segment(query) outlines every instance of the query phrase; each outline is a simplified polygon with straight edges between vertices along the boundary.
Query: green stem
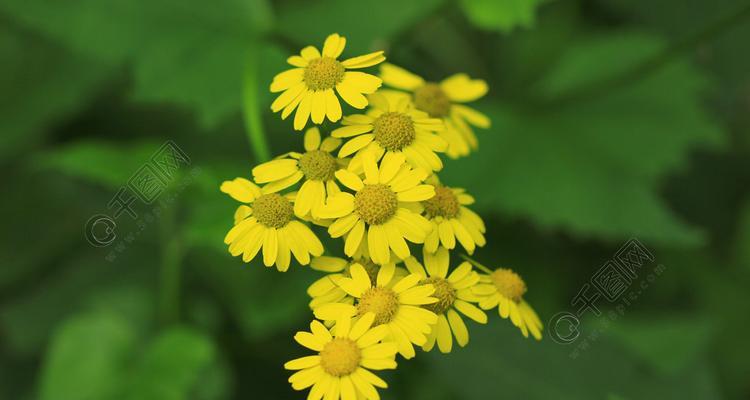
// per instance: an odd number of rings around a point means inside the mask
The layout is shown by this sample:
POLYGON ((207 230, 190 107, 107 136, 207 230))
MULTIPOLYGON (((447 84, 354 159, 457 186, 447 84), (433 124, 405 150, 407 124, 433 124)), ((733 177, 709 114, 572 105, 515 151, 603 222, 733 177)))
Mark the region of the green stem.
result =
POLYGON ((465 254, 460 254, 460 257, 467 261, 473 265, 477 268, 488 274, 492 274, 493 272, 492 270, 465 254))
POLYGON ((265 133, 262 120, 261 105, 259 104, 258 75, 259 70, 258 55, 254 50, 257 46, 251 44, 251 48, 246 54, 243 78, 242 97, 243 95, 243 112, 246 134, 250 143, 256 162, 264 162, 270 159, 270 152, 265 133))
POLYGON ((181 278, 181 269, 183 250, 181 240, 175 231, 175 212, 174 207, 178 206, 174 203, 171 207, 167 207, 163 211, 161 223, 161 241, 162 247, 161 256, 159 306, 161 319, 165 326, 179 321, 179 309, 181 278))
POLYGON ((669 63, 684 52, 694 48, 699 45, 716 37, 737 25, 750 16, 750 4, 746 4, 706 25, 701 29, 666 47, 660 52, 621 74, 585 85, 549 102, 546 106, 551 107, 558 107, 566 103, 574 102, 608 93, 610 91, 641 80, 669 63))

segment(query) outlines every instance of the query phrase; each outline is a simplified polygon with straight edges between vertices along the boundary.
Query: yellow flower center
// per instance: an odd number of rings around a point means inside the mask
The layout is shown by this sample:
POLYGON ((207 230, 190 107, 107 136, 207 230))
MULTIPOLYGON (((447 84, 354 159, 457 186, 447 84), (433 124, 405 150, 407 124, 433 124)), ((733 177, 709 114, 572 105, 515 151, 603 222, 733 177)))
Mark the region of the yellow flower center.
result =
POLYGON ((275 228, 282 228, 292 219, 293 213, 293 207, 290 201, 284 197, 276 193, 261 195, 254 201, 253 208, 253 214, 257 219, 261 223, 268 227, 275 228))
POLYGON ((395 317, 399 307, 398 297, 394 291, 388 288, 380 287, 373 287, 363 293, 357 304, 358 315, 362 315, 372 311, 375 315, 373 326, 384 324, 390 322, 395 317))
POLYGON ((413 98, 414 103, 419 110, 426 112, 432 117, 437 118, 441 118, 449 114, 451 103, 448 97, 438 84, 434 83, 427 83, 414 91, 413 98))
POLYGON ((450 283, 446 279, 438 277, 430 277, 419 282, 422 284, 431 284, 434 286, 435 290, 431 296, 439 300, 435 303, 423 305, 423 307, 437 314, 442 314, 452 306, 457 296, 456 291, 450 283))
POLYGON ((320 150, 307 151, 299 160, 298 163, 300 169, 308 180, 328 181, 334 178, 334 175, 338 167, 336 160, 330 153, 320 150))
POLYGON ((396 213, 398 206, 398 201, 396 193, 391 190, 387 185, 379 184, 373 185, 366 185, 355 194, 355 210, 358 214, 367 224, 374 225, 382 224, 389 220, 396 213))
POLYGON ((494 271, 490 276, 497 289, 503 296, 512 300, 518 303, 527 290, 526 284, 525 283, 520 276, 510 269, 505 269, 501 268, 494 271))
POLYGON ((354 341, 347 338, 335 338, 326 344, 320 353, 322 368, 330 375, 338 377, 348 375, 354 372, 358 367, 361 360, 361 351, 354 341))
POLYGON ((373 123, 373 133, 377 142, 388 151, 398 151, 408 146, 414 141, 416 134, 413 119, 408 115, 403 113, 393 112, 386 112, 377 118, 373 123))
POLYGON ((307 87, 313 91, 326 90, 334 87, 344 79, 345 68, 340 62, 330 57, 323 57, 312 61, 305 67, 304 76, 304 81, 307 87))
POLYGON ((456 195, 450 188, 440 185, 435 185, 435 196, 423 202, 423 205, 429 218, 441 217, 448 218, 453 218, 457 216, 460 210, 460 204, 456 195))

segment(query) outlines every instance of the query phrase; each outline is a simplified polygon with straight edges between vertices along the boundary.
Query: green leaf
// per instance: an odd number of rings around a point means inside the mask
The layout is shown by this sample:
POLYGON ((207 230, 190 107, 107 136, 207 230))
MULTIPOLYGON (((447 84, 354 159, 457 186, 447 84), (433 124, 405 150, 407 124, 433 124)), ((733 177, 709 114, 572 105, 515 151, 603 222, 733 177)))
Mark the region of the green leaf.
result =
POLYGON ((19 148, 25 148, 38 144, 42 135, 49 132, 47 128, 62 121, 67 115, 87 106, 90 99, 96 94, 100 84, 110 73, 109 69, 86 57, 69 55, 63 50, 48 42, 10 31, 4 24, 0 31, 0 59, 4 60, 0 68, 0 133, 0 157, 4 158, 16 154, 19 148))
POLYGON ((125 371, 125 365, 135 347, 135 336, 127 321, 113 314, 103 313, 95 313, 78 316, 66 322, 57 331, 52 341, 42 369, 39 399, 44 400, 72 399, 81 400, 96 400, 113 398, 125 371))
POLYGON ((63 3, 40 1, 9 0, 0 5, 0 9, 19 21, 61 43, 74 51, 114 65, 125 63, 132 65, 135 78, 132 96, 134 100, 152 103, 172 102, 196 110, 199 121, 206 127, 214 127, 240 109, 240 89, 243 58, 255 33, 268 28, 270 20, 270 9, 265 0, 225 0, 209 3, 193 0, 186 1, 164 0, 155 2, 142 0, 128 1, 120 0, 104 3, 92 0, 76 0, 63 3))
POLYGON ((191 394, 202 382, 201 377, 207 373, 216 361, 216 353, 213 343, 206 337, 201 334, 186 328, 174 328, 161 334, 151 342, 135 367, 132 380, 125 389, 126 399, 151 400, 178 400, 191 398, 191 394))
POLYGON ((645 360, 660 372, 664 374, 676 374, 682 372, 700 356, 707 348, 712 338, 712 324, 708 320, 685 316, 671 316, 644 319, 626 318, 613 325, 611 333, 616 338, 628 349, 628 353, 645 360))
POLYGON ((491 0, 461 0, 459 4, 469 20, 478 27, 489 30, 496 30, 505 33, 507 33, 518 27, 527 28, 533 27, 535 20, 537 7, 542 4, 545 0, 505 0, 501 1, 491 0))
POLYGON ((373 51, 382 49, 383 42, 404 31, 437 8, 445 0, 414 0, 410 1, 390 0, 382 0, 371 6, 348 0, 324 0, 313 2, 296 2, 280 9, 278 23, 278 29, 286 36, 294 40, 295 44, 301 47, 292 51, 299 52, 303 46, 312 45, 321 48, 327 35, 334 33, 339 33, 347 38, 346 48, 342 56, 344 59, 360 55, 365 52, 373 51), (332 25, 324 21, 336 21, 332 25))
POLYGON ((127 185, 129 178, 138 171, 140 167, 149 161, 150 156, 159 149, 160 143, 153 141, 146 141, 128 144, 122 144, 97 140, 82 140, 64 145, 36 156, 33 161, 34 167, 52 170, 74 177, 79 178, 111 188, 117 188, 127 185), (106 166, 106 168, 96 168, 96 166, 106 166))
MULTIPOLYGON (((596 237, 617 241, 634 236, 650 242, 692 245, 701 242, 702 234, 676 217, 659 194, 659 184, 669 173, 685 166, 689 152, 698 147, 719 148, 725 140, 720 130, 701 107, 699 94, 706 89, 708 81, 686 62, 677 61, 635 82, 612 90, 600 96, 562 105, 552 110, 527 110, 494 103, 481 108, 493 119, 491 132, 479 132, 480 148, 477 155, 448 164, 441 175, 447 183, 465 187, 476 196, 478 210, 529 218, 539 226, 550 229, 563 229, 582 237, 596 237)), ((586 83, 586 70, 599 77, 611 76, 621 70, 621 62, 650 56, 661 44, 655 39, 640 35, 624 37, 617 35, 606 41, 602 38, 578 46, 566 54, 538 87, 550 95, 575 89, 586 83), (599 55, 599 64, 593 65, 586 53, 589 48, 599 55)))

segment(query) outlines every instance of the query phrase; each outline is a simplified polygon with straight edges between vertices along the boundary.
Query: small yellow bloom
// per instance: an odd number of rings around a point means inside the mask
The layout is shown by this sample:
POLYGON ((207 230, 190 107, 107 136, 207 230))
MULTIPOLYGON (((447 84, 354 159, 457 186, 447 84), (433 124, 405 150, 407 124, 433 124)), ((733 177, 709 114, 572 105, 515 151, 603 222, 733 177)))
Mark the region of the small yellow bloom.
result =
POLYGON ((390 333, 389 337, 397 344, 399 353, 407 359, 415 356, 414 344, 421 346, 427 342, 427 336, 431 330, 430 326, 437 322, 437 315, 433 312, 420 306, 435 303, 438 299, 431 296, 434 291, 433 285, 420 283, 421 277, 415 273, 399 279, 395 277, 396 267, 392 264, 383 265, 378 272, 376 279, 372 281, 363 266, 359 264, 353 264, 350 269, 351 278, 342 278, 337 282, 339 287, 356 300, 356 305, 341 302, 321 305, 314 310, 315 316, 323 320, 337 320, 343 316, 363 316, 371 313, 375 313, 374 326, 386 325, 390 333))
POLYGON ((488 117, 476 110, 459 103, 464 103, 474 101, 484 96, 488 90, 486 82, 482 80, 469 78, 467 74, 455 74, 438 83, 428 82, 422 78, 404 69, 391 64, 383 64, 381 68, 381 77, 386 85, 398 89, 410 92, 412 100, 417 109, 426 112, 433 118, 442 118, 446 128, 439 133, 448 143, 446 154, 452 158, 456 158, 467 155, 478 146, 477 139, 470 125, 482 128, 489 128, 490 122, 488 117))
POLYGON ((335 238, 346 235, 344 252, 350 257, 357 253, 360 245, 367 245, 370 259, 377 264, 385 264, 391 261, 391 249, 398 258, 403 259, 410 255, 410 249, 405 240, 415 243, 423 243, 433 226, 421 214, 422 208, 419 202, 434 197, 434 186, 422 184, 427 175, 426 171, 413 169, 406 164, 404 155, 397 153, 385 154, 378 168, 371 153, 364 153, 363 158, 364 180, 358 175, 348 170, 338 170, 335 177, 345 186, 355 192, 354 194, 344 192, 330 197, 320 213, 322 217, 337 219, 329 226, 328 233, 335 238))
POLYGON ((385 60, 383 50, 341 61, 337 61, 345 47, 346 39, 338 34, 330 34, 325 41, 322 53, 314 46, 306 46, 300 54, 288 58, 287 62, 295 68, 282 72, 275 76, 269 89, 273 93, 282 92, 271 105, 272 112, 282 111, 282 119, 286 119, 295 109, 294 130, 302 130, 310 117, 315 124, 321 124, 325 118, 335 123, 341 118, 342 110, 334 89, 343 100, 357 109, 364 109, 369 102, 364 95, 373 93, 382 85, 382 80, 376 76, 357 71, 348 71, 377 65, 385 60))
POLYGON ((323 246, 309 227, 294 218, 293 208, 294 194, 283 196, 277 193, 265 193, 255 184, 244 178, 237 178, 232 181, 223 182, 220 189, 234 199, 246 204, 239 207, 235 213, 235 225, 227 234, 224 240, 233 256, 243 255, 243 262, 250 262, 258 253, 262 247, 264 265, 269 266, 275 265, 279 271, 286 271, 290 263, 290 251, 301 265, 307 265, 310 261, 310 255, 317 256, 323 254, 323 246))
POLYGON ((435 185, 435 196, 422 202, 427 217, 433 225, 433 229, 426 239, 424 249, 429 252, 435 252, 439 245, 452 250, 455 246, 457 240, 470 255, 478 247, 484 246, 486 242, 484 235, 486 229, 481 217, 465 206, 474 203, 474 198, 466 193, 463 188, 453 188, 441 185, 435 178, 434 182, 427 180, 435 185))
POLYGON ((340 139, 329 137, 321 141, 320 131, 316 126, 305 131, 304 140, 305 153, 289 152, 275 159, 259 165, 252 169, 254 181, 260 184, 266 184, 263 188, 264 192, 269 193, 278 192, 294 185, 304 178, 304 182, 300 187, 294 202, 294 214, 301 218, 306 218, 311 215, 314 220, 319 218, 318 213, 330 193, 339 193, 340 190, 334 179, 335 172, 346 165, 348 160, 338 159, 331 154, 341 143, 340 139))
POLYGON ((479 306, 486 310, 497 306, 499 314, 502 318, 510 318, 511 322, 520 329, 524 337, 528 337, 530 331, 536 340, 541 340, 542 323, 537 314, 523 298, 527 290, 526 284, 519 275, 510 269, 499 268, 488 275, 480 275, 481 284, 475 286, 472 290, 480 299, 479 306))
POLYGON ((323 397, 327 400, 379 399, 376 387, 387 388, 387 383, 369 370, 395 369, 397 365, 395 359, 397 348, 394 343, 381 341, 390 333, 384 326, 371 327, 375 318, 370 312, 353 322, 350 318, 343 318, 336 323, 335 330, 331 331, 318 321, 311 321, 310 332, 299 332, 293 337, 297 342, 308 349, 318 352, 318 354, 294 359, 284 364, 285 369, 298 371, 288 378, 294 390, 310 389, 308 399, 319 400, 323 397))
POLYGON ((468 330, 459 312, 479 323, 487 324, 487 317, 485 313, 470 302, 478 301, 477 296, 473 295, 472 289, 480 280, 479 274, 472 270, 471 263, 463 262, 452 272, 448 274, 450 259, 448 250, 442 247, 434 254, 424 253, 424 267, 413 257, 406 259, 405 263, 409 271, 422 277, 421 283, 432 284, 435 288, 435 292, 432 296, 438 298, 438 302, 422 306, 438 315, 437 324, 433 326, 427 341, 423 347, 424 351, 430 351, 437 341, 438 349, 443 353, 449 353, 452 348, 452 336, 456 337, 456 341, 462 348, 469 342, 468 330))
POLYGON ((408 99, 403 98, 399 101, 389 101, 387 97, 378 93, 369 96, 371 108, 366 114, 355 114, 344 117, 343 126, 331 132, 333 137, 350 138, 339 151, 339 157, 345 157, 357 153, 352 160, 352 170, 361 165, 360 155, 368 151, 372 151, 376 160, 389 153, 403 154, 408 162, 415 168, 419 168, 429 171, 439 171, 444 166, 436 152, 444 152, 448 143, 435 133, 443 129, 443 123, 440 119, 430 118, 427 113, 414 109, 408 99))

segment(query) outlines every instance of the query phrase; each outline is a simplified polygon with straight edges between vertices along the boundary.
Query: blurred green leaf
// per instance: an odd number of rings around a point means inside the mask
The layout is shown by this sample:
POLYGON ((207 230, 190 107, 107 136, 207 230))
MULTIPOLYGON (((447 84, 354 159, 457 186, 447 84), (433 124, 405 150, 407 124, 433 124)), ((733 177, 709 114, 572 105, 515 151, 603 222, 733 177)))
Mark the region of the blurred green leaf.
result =
POLYGON ((104 313, 95 313, 78 316, 66 322, 56 332, 45 360, 40 383, 40 400, 96 400, 114 398, 125 371, 125 365, 135 347, 135 335, 127 321, 114 314, 104 313))
MULTIPOLYGON (((701 234, 674 215, 659 194, 659 182, 670 172, 685 165, 689 151, 700 146, 718 148, 725 142, 721 131, 701 108, 699 95, 707 86, 707 79, 686 63, 677 61, 624 87, 614 88, 602 96, 562 105, 552 110, 532 111, 494 103, 483 108, 494 122, 491 132, 479 132, 480 150, 475 156, 448 163, 442 175, 447 183, 466 187, 477 196, 477 209, 530 218, 541 227, 567 230, 583 237, 599 237, 606 240, 621 240, 634 235, 646 241, 690 245, 700 242, 701 234), (494 171, 490 180, 485 171, 494 171)), ((551 94, 578 87, 586 81, 586 71, 601 78, 621 69, 620 61, 647 57, 660 45, 658 40, 640 35, 624 37, 618 35, 606 42, 600 38, 589 44, 581 44, 567 54, 540 85, 551 94), (598 64, 593 65, 586 51, 591 48, 600 55, 598 64)))
POLYGON ((146 141, 129 144, 116 143, 97 140, 83 140, 63 145, 36 156, 33 163, 34 166, 51 170, 102 185, 108 188, 118 188, 127 184, 130 177, 143 165, 149 161, 150 156, 159 149, 160 143, 153 141, 146 141))
MULTIPOLYGON (((125 399, 150 400, 178 400, 192 398, 191 393, 202 384, 201 376, 208 372, 216 360, 216 353, 212 342, 204 336, 192 330, 185 328, 174 328, 161 334, 153 340, 145 350, 141 358, 136 364, 132 380, 127 385, 125 399)), ((214 398, 218 398, 220 393, 214 393, 214 398)))
POLYGON ((712 337, 712 323, 708 320, 685 316, 668 316, 670 317, 632 318, 625 318, 612 326, 611 334, 623 344, 628 350, 628 354, 641 358, 657 369, 661 374, 677 374, 683 371, 698 359, 706 351, 712 337))
POLYGON ((472 23, 478 27, 489 30, 495 30, 507 33, 518 27, 527 28, 533 27, 536 17, 536 9, 546 0, 505 0, 501 1, 491 0, 460 0, 461 7, 468 18, 472 23))
POLYGON ((207 127, 214 127, 239 109, 242 62, 255 33, 268 28, 271 18, 270 9, 264 0, 225 0, 214 2, 164 0, 154 1, 117 1, 104 3, 94 0, 78 0, 61 3, 42 1, 9 0, 0 5, 0 9, 22 22, 58 41, 72 50, 114 65, 129 63, 134 67, 135 83, 132 95, 135 100, 155 103, 173 102, 196 110, 200 122, 207 127))
POLYGON ((4 158, 16 154, 19 148, 27 147, 39 143, 43 134, 50 133, 44 130, 54 124, 65 120, 69 114, 86 107, 88 102, 96 93, 103 79, 109 75, 111 70, 98 64, 95 60, 84 57, 67 54, 60 48, 43 40, 11 31, 9 26, 3 25, 0 29, 0 57, 3 61, 0 67, 0 131, 0 157, 4 158))
POLYGON ((343 59, 360 55, 365 52, 382 49, 385 41, 406 30, 441 5, 446 0, 414 0, 410 1, 390 0, 382 0, 371 5, 345 0, 323 0, 314 2, 308 1, 291 3, 280 9, 278 20, 278 29, 287 37, 291 38, 301 48, 291 50, 298 53, 305 45, 312 45, 321 48, 327 35, 337 33, 347 37, 346 49, 342 55, 343 59))

